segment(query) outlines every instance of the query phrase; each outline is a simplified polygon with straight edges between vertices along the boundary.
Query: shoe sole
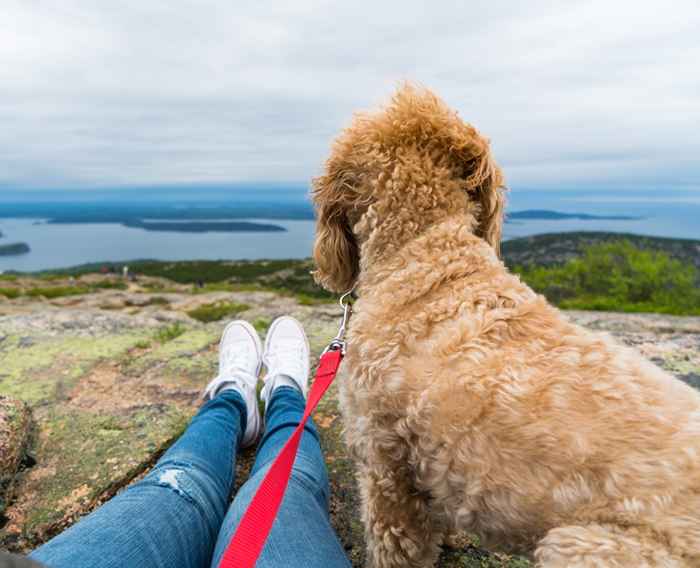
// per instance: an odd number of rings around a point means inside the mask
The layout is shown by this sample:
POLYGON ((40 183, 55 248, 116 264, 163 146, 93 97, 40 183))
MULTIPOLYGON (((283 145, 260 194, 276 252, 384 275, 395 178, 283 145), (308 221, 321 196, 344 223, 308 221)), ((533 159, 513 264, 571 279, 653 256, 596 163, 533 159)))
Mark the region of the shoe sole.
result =
MULTIPOLYGON (((251 324, 244 320, 234 320, 226 325, 223 331, 219 344, 220 351, 227 333, 233 326, 242 326, 254 341, 259 361, 256 370, 256 377, 258 377, 262 368, 263 345, 257 332, 251 324)), ((256 411, 252 417, 255 430, 257 433, 256 438, 244 445, 242 443, 241 448, 247 448, 255 444, 259 438, 262 431, 262 420, 257 401, 257 393, 255 399, 255 407, 256 411)))
POLYGON ((264 361, 266 353, 268 352, 269 345, 269 341, 273 334, 275 328, 281 321, 290 320, 296 324, 301 331, 303 337, 304 337, 307 353, 307 388, 308 386, 308 375, 310 371, 310 364, 309 360, 310 356, 310 345, 302 324, 295 318, 291 316, 282 316, 275 319, 268 330, 265 340, 262 360, 264 367, 269 371, 264 361))

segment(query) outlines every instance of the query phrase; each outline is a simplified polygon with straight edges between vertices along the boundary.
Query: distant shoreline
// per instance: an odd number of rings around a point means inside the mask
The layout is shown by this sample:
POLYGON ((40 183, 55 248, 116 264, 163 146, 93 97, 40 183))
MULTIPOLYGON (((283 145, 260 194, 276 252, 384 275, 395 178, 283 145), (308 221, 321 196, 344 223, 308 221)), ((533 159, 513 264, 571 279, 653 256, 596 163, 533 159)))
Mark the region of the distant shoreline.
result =
MULTIPOLYGON (((582 247, 607 241, 628 240, 639 248, 664 251, 673 257, 693 265, 700 269, 700 240, 668 237, 659 237, 635 234, 606 232, 571 231, 573 232, 545 233, 502 241, 501 251, 506 263, 510 267, 535 264, 545 266, 560 264, 578 255, 582 247)), ((218 260, 196 259, 188 260, 168 260, 149 258, 132 259, 92 262, 70 266, 28 271, 7 271, 18 274, 40 274, 52 273, 63 274, 97 272, 104 267, 116 267, 128 264, 138 270, 138 265, 145 263, 175 266, 190 263, 253 263, 266 262, 265 258, 249 259, 228 259, 222 258, 218 260)), ((285 259, 300 261, 309 257, 285 259)))
POLYGON ((524 210, 522 211, 516 211, 506 214, 506 223, 513 219, 518 220, 631 220, 643 220, 645 217, 641 217, 618 215, 596 215, 580 213, 565 213, 548 210, 524 210))
MULTIPOLYGON (((162 230, 163 225, 155 226, 155 222, 170 223, 170 230, 189 232, 205 232, 205 225, 198 226, 193 223, 218 223, 207 230, 222 230, 224 221, 251 222, 246 220, 285 221, 315 220, 314 210, 310 202, 248 202, 210 203, 201 205, 149 203, 89 203, 69 202, 65 203, 7 203, 1 208, 0 218, 23 218, 44 219, 47 224, 119 224, 129 227, 138 227, 150 230, 162 230)), ((547 221, 586 220, 632 221, 644 219, 644 217, 613 214, 600 215, 578 212, 564 212, 547 209, 524 209, 506 213, 505 222, 542 220, 547 221)), ((241 230, 233 223, 230 232, 242 230, 281 230, 277 229, 258 229, 252 226, 241 230)))
POLYGON ((182 232, 193 233, 220 232, 286 232, 285 228, 278 225, 253 222, 239 221, 212 222, 200 221, 190 222, 192 221, 138 221, 134 220, 132 221, 126 221, 121 224, 126 227, 139 228, 148 231, 182 232))

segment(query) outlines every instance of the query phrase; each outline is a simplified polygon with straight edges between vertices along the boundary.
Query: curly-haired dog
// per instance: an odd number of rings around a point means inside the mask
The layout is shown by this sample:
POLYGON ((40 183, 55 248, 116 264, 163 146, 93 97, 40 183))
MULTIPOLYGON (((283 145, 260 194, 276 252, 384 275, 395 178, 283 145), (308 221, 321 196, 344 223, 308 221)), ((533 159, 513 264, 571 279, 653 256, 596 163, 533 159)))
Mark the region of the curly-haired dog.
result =
POLYGON ((498 257, 503 211, 502 176, 485 139, 430 92, 407 86, 377 115, 358 115, 335 143, 322 176, 313 182, 318 224, 314 254, 319 283, 338 293, 357 283, 359 295, 351 325, 341 396, 347 441, 355 455, 370 562, 374 567, 433 566, 445 535, 460 528, 478 534, 489 544, 531 553, 540 567, 700 567, 700 394, 611 339, 569 323, 561 313, 505 269, 498 257))

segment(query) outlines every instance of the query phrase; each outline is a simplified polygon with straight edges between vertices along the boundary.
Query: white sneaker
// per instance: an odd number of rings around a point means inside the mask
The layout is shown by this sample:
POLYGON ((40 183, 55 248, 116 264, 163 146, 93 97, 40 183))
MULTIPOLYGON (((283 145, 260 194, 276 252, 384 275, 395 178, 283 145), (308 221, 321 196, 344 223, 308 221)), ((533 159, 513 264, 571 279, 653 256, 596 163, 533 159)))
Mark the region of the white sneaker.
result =
POLYGON ((267 404, 273 391, 280 386, 291 386, 299 389, 306 396, 308 384, 310 365, 310 353, 309 344, 301 323, 291 316, 283 316, 276 319, 269 328, 266 338, 263 356, 263 362, 267 369, 267 374, 264 379, 264 385, 260 397, 267 404))
POLYGON ((259 436, 262 426, 262 422, 258 405, 256 389, 262 361, 262 346, 261 341, 255 329, 247 321, 237 320, 228 324, 223 332, 219 347, 219 374, 207 386, 204 393, 205 398, 211 399, 221 392, 230 389, 239 392, 246 404, 247 412, 247 423, 242 442, 242 447, 247 447, 253 444, 259 436))

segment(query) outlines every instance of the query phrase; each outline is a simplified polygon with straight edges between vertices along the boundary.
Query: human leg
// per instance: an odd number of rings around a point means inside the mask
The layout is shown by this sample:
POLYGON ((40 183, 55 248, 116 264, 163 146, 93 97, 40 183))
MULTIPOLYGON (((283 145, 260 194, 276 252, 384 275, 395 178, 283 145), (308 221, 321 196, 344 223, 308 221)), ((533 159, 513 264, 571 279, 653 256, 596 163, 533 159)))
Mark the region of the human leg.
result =
POLYGON ((261 428, 255 387, 261 363, 262 347, 255 331, 248 323, 238 321, 227 325, 221 340, 219 356, 219 374, 207 387, 205 394, 209 399, 192 421, 183 435, 166 453, 144 479, 133 485, 72 527, 33 552, 31 556, 51 568, 68 567, 161 567, 198 568, 208 565, 232 488, 237 448, 255 441, 261 428))
MULTIPOLYGON (((259 568, 282 567, 317 567, 329 568, 349 566, 348 559, 330 523, 328 511, 329 488, 327 472, 316 428, 310 419, 305 427, 285 496, 257 565, 259 568)), ((271 464, 302 419, 305 406, 304 394, 308 380, 308 346, 300 324, 291 318, 279 318, 270 329, 266 343, 264 359, 269 370, 262 396, 266 403, 266 427, 249 480, 239 491, 225 518, 216 547, 211 567, 217 567, 230 540, 243 515, 271 464)))
POLYGON ((71 527, 31 553, 30 557, 51 568, 91 568, 167 567, 198 568, 207 565, 225 512, 232 483, 237 447, 246 423, 246 406, 240 394, 234 391, 224 391, 203 406, 180 439, 171 447, 146 477, 128 488, 71 527))

